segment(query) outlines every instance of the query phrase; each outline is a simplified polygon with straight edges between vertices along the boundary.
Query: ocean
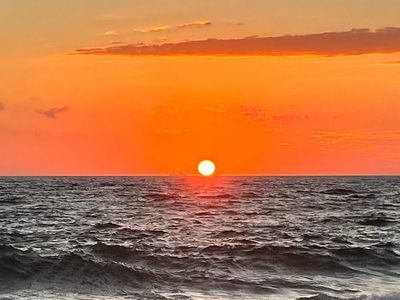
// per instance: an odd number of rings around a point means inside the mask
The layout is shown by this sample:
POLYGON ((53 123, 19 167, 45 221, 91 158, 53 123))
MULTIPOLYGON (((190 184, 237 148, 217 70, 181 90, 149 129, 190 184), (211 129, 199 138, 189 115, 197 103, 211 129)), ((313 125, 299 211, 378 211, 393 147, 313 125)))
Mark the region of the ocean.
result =
POLYGON ((262 299, 400 299, 400 177, 200 177, 168 176, 164 177, 0 177, 0 299, 262 299))

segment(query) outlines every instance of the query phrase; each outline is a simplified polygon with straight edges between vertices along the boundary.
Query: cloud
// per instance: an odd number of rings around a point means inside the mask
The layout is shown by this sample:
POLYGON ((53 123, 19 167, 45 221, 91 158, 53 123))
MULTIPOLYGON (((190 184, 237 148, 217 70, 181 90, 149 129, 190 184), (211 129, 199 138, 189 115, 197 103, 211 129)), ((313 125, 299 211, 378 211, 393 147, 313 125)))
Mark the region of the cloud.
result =
POLYGON ((1 101, 0 103, 0 110, 5 110, 5 106, 4 105, 1 101))
POLYGON ((117 21, 125 18, 125 17, 118 15, 109 14, 105 14, 98 17, 100 18, 97 19, 104 21, 117 21))
POLYGON ((213 105, 204 107, 205 110, 215 112, 222 113, 220 112, 224 112, 228 109, 227 108, 225 104, 216 104, 218 105, 213 105))
POLYGON ((229 112, 231 112, 230 117, 239 120, 243 121, 247 124, 254 124, 258 126, 261 130, 265 132, 273 130, 274 131, 280 131, 288 129, 293 130, 300 130, 295 127, 301 124, 305 124, 311 118, 308 114, 294 113, 287 112, 287 113, 274 114, 267 107, 257 104, 243 103, 229 112))
POLYGON ((160 117, 172 116, 176 114, 176 109, 173 107, 169 105, 165 105, 163 106, 161 105, 157 105, 152 107, 150 114, 153 115, 160 117))
POLYGON ((312 131, 312 137, 320 143, 319 149, 327 153, 347 153, 351 151, 355 152, 357 154, 369 153, 387 160, 400 161, 400 130, 349 130, 345 131, 325 130, 312 131))
POLYGON ((64 107, 55 108, 51 108, 47 110, 41 111, 36 111, 40 114, 41 114, 47 118, 52 119, 56 119, 60 113, 63 113, 69 110, 69 108, 68 106, 64 106, 64 107))
POLYGON ((102 34, 105 36, 118 36, 119 34, 115 31, 107 31, 102 34))
POLYGON ((282 143, 278 143, 278 146, 285 147, 289 147, 293 145, 290 143, 284 142, 280 142, 282 143))
POLYGON ((158 26, 153 26, 148 28, 140 29, 136 29, 133 31, 138 32, 145 33, 158 32, 165 31, 171 28, 167 25, 156 25, 158 26))
POLYGON ((194 21, 186 23, 181 24, 176 27, 177 29, 194 28, 200 28, 205 26, 209 26, 212 25, 211 21, 207 20, 200 20, 198 21, 194 21))
POLYGON ((118 45, 126 43, 125 42, 117 40, 113 41, 111 41, 110 44, 113 45, 118 45))
POLYGON ((259 123, 265 123, 267 119, 268 115, 267 111, 262 107, 258 105, 245 104, 241 104, 239 108, 239 112, 241 116, 248 120, 250 120, 259 123))
POLYGON ((271 115, 270 118, 275 122, 286 125, 298 122, 309 119, 309 117, 308 115, 298 114, 279 114, 275 115, 271 115))
MULTIPOLYGON (((339 32, 329 32, 312 34, 296 35, 287 35, 275 37, 262 37, 254 36, 245 38, 233 39, 211 39, 195 41, 188 41, 176 43, 166 43, 158 45, 128 45, 98 48, 83 48, 76 51, 77 54, 98 54, 144 56, 148 55, 163 56, 191 55, 204 56, 274 56, 319 55, 324 56, 357 55, 373 53, 392 53, 400 51, 400 28, 390 27, 373 31, 369 29, 353 29, 349 31, 339 32)), ((159 26, 152 29, 154 31, 162 31, 171 28, 167 26, 159 26)), ((143 32, 152 32, 148 30, 143 32)))
POLYGON ((155 129, 155 133, 159 135, 168 135, 172 136, 181 135, 189 132, 190 131, 186 129, 170 128, 160 127, 155 129))
POLYGON ((352 143, 358 143, 363 145, 367 143, 378 143, 391 141, 400 144, 400 130, 378 130, 350 131, 325 131, 312 131, 312 137, 318 140, 324 144, 339 144, 351 142, 352 143))
POLYGON ((209 26, 212 25, 211 21, 207 20, 196 20, 198 21, 193 21, 186 23, 180 24, 175 26, 165 25, 158 25, 147 28, 140 29, 136 29, 134 30, 135 32, 146 33, 150 33, 166 31, 171 30, 177 30, 191 28, 201 28, 205 26, 209 26))
POLYGON ((234 26, 242 26, 246 25, 242 22, 228 22, 225 24, 229 25, 234 26))

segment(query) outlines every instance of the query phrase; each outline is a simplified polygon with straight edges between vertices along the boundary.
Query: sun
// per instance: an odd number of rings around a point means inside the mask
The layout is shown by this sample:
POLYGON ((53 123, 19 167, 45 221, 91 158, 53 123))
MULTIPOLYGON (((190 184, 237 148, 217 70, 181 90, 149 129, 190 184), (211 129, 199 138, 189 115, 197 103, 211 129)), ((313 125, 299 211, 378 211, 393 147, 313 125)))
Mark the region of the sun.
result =
POLYGON ((214 174, 216 168, 214 162, 213 162, 210 160, 202 160, 198 165, 198 171, 201 175, 206 176, 210 176, 214 174))

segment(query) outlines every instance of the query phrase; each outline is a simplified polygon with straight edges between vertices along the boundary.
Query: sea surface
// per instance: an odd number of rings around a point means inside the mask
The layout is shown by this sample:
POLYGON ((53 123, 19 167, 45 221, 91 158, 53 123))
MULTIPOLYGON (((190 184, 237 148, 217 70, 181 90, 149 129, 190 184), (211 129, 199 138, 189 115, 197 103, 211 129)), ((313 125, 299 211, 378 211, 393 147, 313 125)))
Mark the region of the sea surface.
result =
POLYGON ((0 299, 267 299, 377 299, 400 299, 400 177, 169 177, 0 177, 0 299))

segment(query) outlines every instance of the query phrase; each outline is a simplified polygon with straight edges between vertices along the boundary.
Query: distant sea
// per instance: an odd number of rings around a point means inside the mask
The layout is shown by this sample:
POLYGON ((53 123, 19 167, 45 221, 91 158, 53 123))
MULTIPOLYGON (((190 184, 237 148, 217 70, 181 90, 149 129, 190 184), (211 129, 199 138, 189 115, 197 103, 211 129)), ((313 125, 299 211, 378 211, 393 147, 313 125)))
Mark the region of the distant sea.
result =
POLYGON ((0 299, 262 299, 400 299, 400 177, 176 177, 0 177, 0 299))

